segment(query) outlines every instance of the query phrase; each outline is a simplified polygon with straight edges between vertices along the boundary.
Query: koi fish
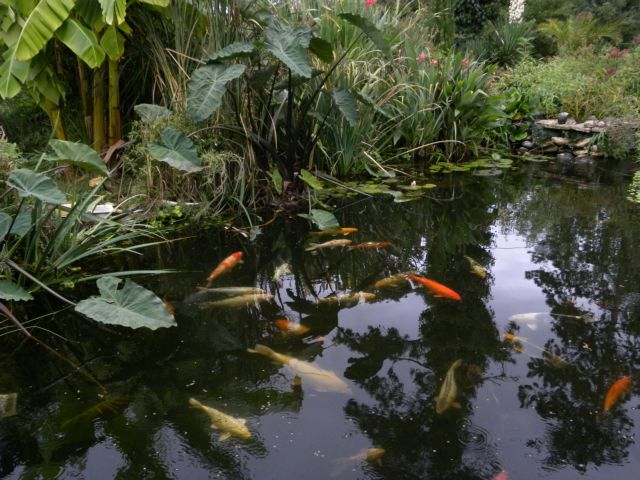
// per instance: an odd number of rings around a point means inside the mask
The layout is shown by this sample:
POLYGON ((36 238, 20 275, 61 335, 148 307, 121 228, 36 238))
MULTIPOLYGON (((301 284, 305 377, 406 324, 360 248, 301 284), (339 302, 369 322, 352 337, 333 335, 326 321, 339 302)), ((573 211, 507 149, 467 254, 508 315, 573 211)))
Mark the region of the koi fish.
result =
POLYGON ((358 232, 358 228, 352 227, 345 227, 341 228, 319 231, 310 232, 310 235, 317 236, 337 236, 341 235, 346 236, 358 232))
POLYGON ((370 288, 373 289, 378 289, 401 286, 408 283, 407 275, 410 273, 400 273, 380 280, 374 283, 370 288))
POLYGON ((582 320, 586 323, 592 323, 597 322, 591 313, 580 315, 574 315, 553 313, 535 312, 530 313, 516 314, 509 317, 509 320, 518 323, 524 323, 529 329, 534 331, 538 329, 538 324, 541 320, 550 316, 558 317, 562 317, 582 320))
POLYGON ((207 278, 209 283, 213 282, 216 278, 234 268, 238 263, 242 263, 242 259, 243 253, 239 251, 233 253, 222 261, 218 265, 210 274, 207 278))
POLYGON ((264 345, 256 344, 253 349, 248 349, 247 352, 260 354, 286 366, 296 375, 302 378, 303 382, 310 384, 316 391, 323 392, 334 392, 348 394, 352 393, 348 384, 331 371, 323 369, 311 363, 303 361, 287 355, 281 354, 264 345))
POLYGON ((198 291, 207 292, 230 296, 245 295, 254 294, 264 294, 267 292, 261 288, 253 287, 245 287, 239 286, 235 287, 221 287, 215 288, 201 287, 197 287, 198 291))
MULTIPOLYGON (((561 357, 552 353, 545 349, 527 340, 526 338, 517 336, 510 333, 505 333, 504 336, 505 340, 512 341, 515 351, 519 353, 523 353, 522 342, 542 352, 542 357, 548 361, 554 368, 563 368, 569 365, 569 362, 561 357)), ((532 358, 538 358, 540 357, 535 357, 528 355, 532 358)))
POLYGON ((287 275, 292 273, 290 265, 287 263, 283 263, 276 268, 273 276, 272 279, 276 284, 280 286, 282 282, 281 283, 281 278, 287 275))
POLYGON ((366 462, 372 464, 382 465, 381 458, 385 453, 385 449, 381 448, 363 448, 354 455, 346 457, 337 458, 333 461, 337 464, 331 475, 333 477, 340 475, 351 463, 360 462, 366 462))
POLYGON ((271 294, 246 294, 209 302, 203 302, 200 304, 200 308, 227 307, 242 307, 252 303, 255 304, 271 301, 275 296, 271 294))
POLYGON ((493 480, 508 480, 508 474, 507 472, 503 470, 494 477, 493 476, 493 480))
POLYGON ((16 415, 17 411, 16 407, 18 394, 16 393, 11 393, 9 394, 0 394, 0 418, 2 418, 16 415))
POLYGON ((478 276, 479 277, 484 279, 486 277, 487 273, 483 266, 481 265, 476 261, 470 257, 465 255, 464 258, 469 262, 471 270, 471 273, 478 276))
POLYGON ((168 300, 166 296, 165 295, 162 299, 162 301, 165 306, 165 307, 170 314, 174 316, 175 316, 176 312, 175 308, 174 307, 168 300))
POLYGON ((189 403, 192 407, 197 408, 207 414, 212 421, 211 426, 212 429, 218 429, 222 431, 221 435, 219 437, 219 441, 224 441, 233 436, 235 436, 246 440, 252 437, 252 435, 246 425, 246 420, 241 418, 236 418, 220 411, 212 407, 207 406, 198 401, 193 398, 189 398, 189 403))
POLYGON ((450 367, 446 375, 439 393, 436 399, 436 413, 440 414, 451 408, 462 408, 460 404, 456 401, 457 393, 457 385, 455 379, 455 370, 462 365, 462 360, 458 358, 450 367))
POLYGON ((303 325, 298 323, 292 322, 286 319, 278 319, 274 321, 276 325, 284 334, 297 335, 302 335, 310 331, 309 327, 303 325))
POLYGON ((409 273, 406 277, 413 281, 420 283, 436 297, 446 298, 458 301, 461 301, 461 298, 459 294, 451 289, 435 281, 422 277, 417 276, 409 273))
POLYGON ((333 240, 322 243, 321 244, 311 243, 309 245, 304 251, 315 251, 321 249, 326 249, 340 247, 345 247, 351 244, 353 241, 346 239, 341 239, 337 240, 333 240))
POLYGON ((394 245, 390 242, 366 242, 358 244, 347 247, 347 250, 366 249, 378 249, 388 247, 394 245))
POLYGON ((355 293, 338 295, 321 298, 316 301, 316 304, 320 305, 324 304, 325 305, 337 304, 343 306, 353 306, 358 304, 362 299, 366 302, 372 302, 376 298, 375 294, 367 292, 359 292, 355 293))
POLYGON ((609 411, 616 403, 620 397, 628 391, 631 387, 633 382, 630 376, 624 376, 612 384, 607 393, 605 398, 604 405, 604 412, 609 411))

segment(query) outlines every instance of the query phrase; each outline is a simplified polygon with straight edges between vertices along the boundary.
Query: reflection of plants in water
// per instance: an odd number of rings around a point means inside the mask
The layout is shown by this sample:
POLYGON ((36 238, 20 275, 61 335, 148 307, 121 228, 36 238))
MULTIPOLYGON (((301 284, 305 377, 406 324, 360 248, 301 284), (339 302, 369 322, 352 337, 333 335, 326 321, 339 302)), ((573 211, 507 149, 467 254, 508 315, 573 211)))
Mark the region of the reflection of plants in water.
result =
POLYGON ((576 307, 570 304, 601 308, 596 323, 589 324, 577 319, 559 317, 553 320, 552 329, 557 338, 548 341, 545 348, 568 360, 569 366, 560 369, 546 361, 535 359, 528 363, 530 383, 519 388, 519 397, 523 407, 533 407, 548 424, 544 439, 530 440, 529 445, 539 451, 547 450, 545 464, 555 468, 569 464, 583 472, 589 464, 622 463, 628 455, 633 425, 623 403, 605 415, 602 411, 605 394, 610 385, 640 361, 640 342, 635 335, 640 331, 636 307, 640 296, 637 291, 640 256, 634 242, 640 232, 636 209, 627 203, 618 201, 623 197, 623 186, 613 185, 589 190, 588 196, 580 185, 534 189, 516 204, 501 210, 509 213, 505 225, 523 235, 534 245, 531 257, 541 268, 527 273, 547 296, 547 302, 558 313, 576 314, 576 307))

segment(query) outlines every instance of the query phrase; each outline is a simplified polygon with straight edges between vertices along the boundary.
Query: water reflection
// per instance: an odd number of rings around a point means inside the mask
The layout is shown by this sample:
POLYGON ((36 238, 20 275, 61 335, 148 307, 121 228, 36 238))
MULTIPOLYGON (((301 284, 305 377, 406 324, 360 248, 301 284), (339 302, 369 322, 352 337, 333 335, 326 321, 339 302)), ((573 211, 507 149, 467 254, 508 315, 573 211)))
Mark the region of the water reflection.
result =
MULTIPOLYGON (((8 342, 14 353, 1 356, 0 391, 19 391, 20 414, 0 420, 0 476, 4 478, 213 478, 378 478, 491 479, 504 468, 515 478, 546 476, 549 469, 599 478, 593 467, 614 468, 619 478, 634 478, 629 463, 637 461, 635 401, 624 397, 608 414, 601 411, 606 391, 621 376, 635 373, 639 361, 640 295, 638 278, 640 226, 634 206, 623 201, 624 187, 601 176, 597 168, 569 181, 555 172, 523 167, 514 175, 484 178, 461 177, 435 191, 440 198, 400 204, 384 199, 355 203, 336 212, 342 225, 359 227, 353 242, 390 241, 394 246, 378 250, 324 250, 314 254, 304 251, 309 226, 299 219, 281 218, 253 242, 215 232, 159 248, 144 263, 153 268, 179 268, 188 273, 147 280, 149 286, 176 306, 179 327, 164 331, 134 333, 65 317, 48 326, 72 341, 46 337, 108 387, 108 398, 37 350, 8 342), (274 296, 272 300, 230 308, 200 306, 222 297, 197 290, 216 263, 233 251, 243 251, 245 263, 216 281, 216 286, 258 286, 274 296), (258 343, 334 373, 348 384, 351 394, 319 391, 284 365, 246 351, 258 343), (246 421, 253 439, 219 441, 206 416, 188 407, 190 397, 246 421), (456 289, 463 302, 439 298, 409 284, 370 290, 372 283, 408 270, 456 289), (436 414, 435 401, 449 367, 459 358, 463 361, 455 376, 461 408, 436 414), (308 335, 283 335, 274 321, 283 317, 309 327, 308 335), (364 289, 377 295, 371 302, 317 302, 364 289), (549 312, 532 331, 526 323, 508 322, 509 315, 528 312, 549 312), (379 463, 357 455, 369 448, 385 449, 379 463), (503 337, 506 332, 525 338, 522 353, 503 337), (488 271, 486 278, 472 274, 467 255, 488 271), (275 270, 286 261, 292 268, 277 284, 273 279, 275 270), (595 323, 578 318, 591 312, 595 323)), ((130 257, 115 260, 136 268, 130 257)))

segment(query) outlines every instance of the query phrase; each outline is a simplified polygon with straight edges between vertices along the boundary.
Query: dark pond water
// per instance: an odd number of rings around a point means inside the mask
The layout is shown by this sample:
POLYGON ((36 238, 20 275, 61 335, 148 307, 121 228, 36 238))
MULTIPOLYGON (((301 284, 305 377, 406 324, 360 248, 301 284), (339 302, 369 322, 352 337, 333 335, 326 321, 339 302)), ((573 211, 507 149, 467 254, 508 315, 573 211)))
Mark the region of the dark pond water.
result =
MULTIPOLYGON (((147 268, 181 268, 185 273, 151 279, 145 284, 175 304, 179 327, 152 332, 100 327, 88 320, 66 317, 41 324, 67 338, 65 343, 41 330, 41 335, 84 366, 108 388, 108 397, 65 366, 29 344, 0 354, 0 392, 18 392, 18 415, 0 419, 0 477, 10 479, 212 479, 493 479, 504 470, 510 479, 637 479, 640 463, 638 432, 640 389, 640 217, 638 207, 626 201, 623 176, 595 170, 564 175, 548 166, 525 165, 510 174, 479 178, 466 174, 439 177, 430 198, 395 204, 391 196, 351 202, 336 212, 343 226, 359 227, 353 242, 388 241, 394 246, 378 250, 325 250, 316 255, 304 250, 309 238, 306 220, 280 218, 253 241, 214 230, 146 253, 143 262, 147 268), (237 249, 244 253, 245 263, 215 282, 216 286, 260 286, 275 296, 272 301, 243 308, 202 307, 217 297, 196 292, 219 261, 237 249), (461 294, 462 302, 432 296, 421 286, 378 289, 374 301, 355 304, 315 303, 316 298, 364 290, 376 281, 406 270, 440 282, 461 294), (188 406, 190 397, 246 421, 253 438, 221 440, 204 413, 188 406), (246 351, 257 342, 336 374, 327 391, 304 365, 301 384, 295 383, 295 369, 246 351), (435 402, 452 363, 462 361, 454 376, 460 407, 436 413, 435 402), (613 382, 628 374, 637 381, 606 413, 602 405, 613 382), (284 336, 274 322, 282 317, 309 327, 307 336, 284 336), (275 268, 286 261, 292 270, 279 287, 272 280, 275 268), (367 462, 362 449, 384 448, 380 462, 367 462), (487 270, 486 278, 472 274, 466 254, 487 270), (523 321, 510 321, 511 315, 543 313, 523 321), (516 342, 505 338, 505 332, 520 337, 516 342)), ((111 266, 124 269, 129 259, 111 266)))

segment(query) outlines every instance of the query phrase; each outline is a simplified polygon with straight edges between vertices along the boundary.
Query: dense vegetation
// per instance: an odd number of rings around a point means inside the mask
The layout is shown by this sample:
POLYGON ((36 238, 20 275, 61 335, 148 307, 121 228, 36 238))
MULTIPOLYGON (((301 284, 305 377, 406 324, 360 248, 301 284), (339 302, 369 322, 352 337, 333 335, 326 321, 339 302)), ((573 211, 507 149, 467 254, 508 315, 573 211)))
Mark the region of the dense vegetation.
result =
POLYGON ((271 2, 144 0, 137 2, 86 0, 2 1, 0 89, 1 162, 5 186, 0 223, 4 284, 0 297, 9 301, 26 300, 41 288, 73 304, 55 291, 101 275, 85 275, 83 265, 93 256, 139 248, 142 236, 158 241, 158 229, 187 215, 219 221, 237 217, 253 226, 263 209, 309 209, 305 190, 321 177, 334 183, 364 176, 389 176, 398 170, 468 160, 487 152, 497 158, 527 138, 532 119, 539 113, 552 117, 564 110, 577 119, 614 117, 628 126, 617 138, 601 139, 617 156, 628 157, 637 147, 635 132, 640 121, 640 15, 637 0, 618 2, 562 1, 440 1, 343 0, 329 6, 324 1, 271 2), (108 201, 116 205, 118 214, 103 219, 94 215, 96 206, 108 201), (143 214, 127 215, 138 207, 143 214))

